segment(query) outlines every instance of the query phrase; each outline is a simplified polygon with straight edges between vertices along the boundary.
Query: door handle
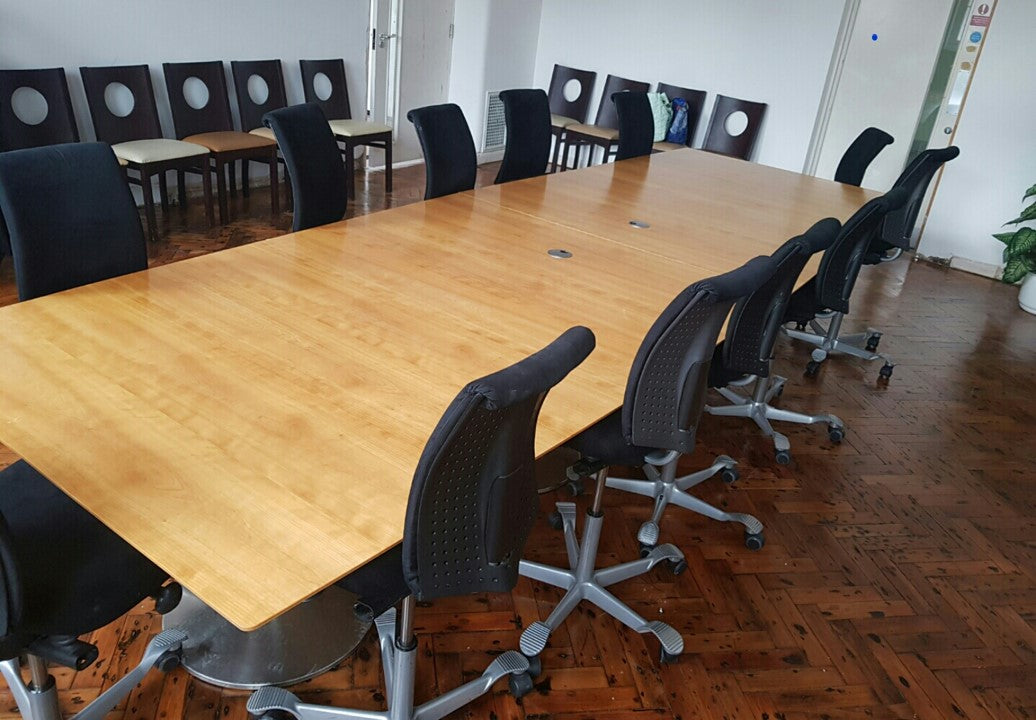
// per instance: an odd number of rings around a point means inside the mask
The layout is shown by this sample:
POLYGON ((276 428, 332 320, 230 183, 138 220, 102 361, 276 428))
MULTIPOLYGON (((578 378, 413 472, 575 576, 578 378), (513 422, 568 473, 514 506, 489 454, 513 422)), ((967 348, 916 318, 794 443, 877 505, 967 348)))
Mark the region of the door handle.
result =
POLYGON ((397 37, 397 33, 389 34, 381 33, 378 37, 378 48, 385 48, 385 42, 390 39, 397 37))

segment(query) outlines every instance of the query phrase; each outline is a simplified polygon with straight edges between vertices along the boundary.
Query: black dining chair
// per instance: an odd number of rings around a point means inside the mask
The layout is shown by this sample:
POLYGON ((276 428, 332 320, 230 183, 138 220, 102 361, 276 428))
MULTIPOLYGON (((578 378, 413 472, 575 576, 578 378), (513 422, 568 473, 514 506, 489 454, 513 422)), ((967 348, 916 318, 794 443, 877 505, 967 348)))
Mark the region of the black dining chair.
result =
POLYGON ((768 107, 765 103, 753 102, 717 94, 710 120, 702 146, 703 150, 742 159, 749 160, 760 136, 763 121, 768 107), (736 113, 743 113, 746 117, 746 127, 738 134, 732 134, 727 127, 728 120, 736 113))
POLYGON ((593 156, 597 148, 602 149, 602 162, 607 163, 616 152, 619 137, 618 118, 614 103, 610 102, 610 98, 617 92, 647 92, 650 83, 630 80, 617 76, 609 75, 606 80, 594 124, 574 124, 565 128, 564 166, 569 167, 568 156, 570 148, 575 151, 575 165, 578 165, 579 154, 583 148, 587 149, 587 166, 593 164, 593 156))
POLYGON ((495 183, 500 183, 543 175, 546 171, 550 153, 551 137, 551 121, 547 95, 541 89, 514 89, 501 92, 499 96, 504 108, 506 135, 504 155, 495 183))
POLYGON ((834 180, 841 183, 857 186, 861 185, 866 171, 870 164, 885 147, 894 142, 894 138, 886 132, 875 127, 868 127, 858 135, 845 151, 835 171, 834 180))
MULTIPOLYGON (((149 596, 156 597, 156 610, 167 613, 178 603, 181 591, 177 584, 166 584, 168 575, 132 548, 27 463, 20 459, 0 472, 0 669, 25 720, 52 720, 60 717, 54 679, 48 675, 47 661, 81 671, 97 661, 98 648, 78 638, 114 621, 149 596), (31 681, 23 681, 18 657, 25 656, 31 681)), ((99 143, 57 145, 0 153, 0 210, 9 224, 20 301, 146 267, 146 242, 128 186, 109 146, 99 143)), ((178 664, 185 633, 174 629, 162 632, 149 643, 139 664, 76 714, 81 720, 101 720, 134 689, 152 667, 168 670, 178 664)))
POLYGON ((671 103, 676 98, 682 98, 687 103, 687 138, 684 144, 661 141, 654 143, 654 149, 658 151, 666 151, 678 149, 685 147, 693 147, 693 145, 704 109, 707 92, 659 82, 657 88, 657 92, 664 93, 671 103))
POLYGON ((344 217, 347 204, 345 177, 346 173, 335 138, 320 107, 312 102, 270 111, 264 115, 262 121, 273 132, 284 159, 292 187, 294 210, 292 228, 294 232, 340 220, 344 217))
POLYGON ((407 114, 407 119, 413 123, 423 151, 426 173, 426 190, 424 196, 426 200, 474 188, 477 171, 477 158, 474 143, 468 126, 461 109, 458 105, 450 103, 412 109, 407 114))
POLYGON ((618 119, 619 138, 615 161, 651 154, 653 150, 654 122, 652 110, 646 92, 620 92, 612 95, 610 100, 614 103, 618 119))
POLYGON ((404 523, 402 543, 339 583, 360 597, 356 610, 366 618, 375 618, 387 691, 388 714, 333 708, 304 703, 284 688, 264 687, 248 698, 247 710, 257 717, 273 719, 279 710, 301 720, 383 717, 430 720, 442 718, 489 691, 496 682, 507 675, 512 693, 518 697, 530 691, 539 664, 512 650, 498 654, 482 674, 455 689, 414 708, 415 666, 419 652, 414 630, 417 603, 481 592, 509 592, 516 584, 522 551, 538 512, 535 472, 534 434, 539 410, 547 392, 587 357, 594 347, 594 335, 585 327, 574 327, 537 353, 505 369, 468 384, 450 404, 430 437, 416 467, 404 523))
POLYGON ((876 352, 881 333, 871 328, 862 333, 841 335, 841 325, 850 308, 849 301, 867 250, 874 238, 880 234, 885 217, 902 206, 908 195, 907 189, 899 188, 866 203, 844 224, 837 237, 823 254, 817 274, 793 293, 784 314, 783 323, 795 322, 796 328, 782 328, 786 335, 816 346, 804 373, 811 378, 818 373, 822 362, 832 353, 848 354, 867 361, 884 360, 878 378, 888 380, 892 375, 894 364, 890 357, 876 352), (820 323, 824 318, 829 322, 826 328, 820 323), (808 324, 813 332, 805 330, 808 324))
MULTIPOLYGON (((684 640, 676 629, 661 621, 644 619, 606 589, 610 585, 642 574, 664 561, 677 574, 687 567, 682 552, 672 544, 658 545, 659 521, 666 506, 671 502, 714 519, 744 523, 748 548, 757 549, 763 546, 763 525, 751 515, 723 512, 684 491, 721 471, 730 482, 737 478, 734 460, 721 455, 710 468, 686 477, 675 478, 680 457, 694 450, 696 429, 705 400, 705 381, 720 328, 735 301, 751 293, 774 272, 771 259, 762 256, 731 272, 697 282, 685 289, 668 305, 648 331, 634 359, 622 407, 565 444, 583 456, 568 472, 580 478, 596 474, 594 495, 585 517, 582 541, 576 539, 576 506, 570 502, 558 502, 550 523, 564 532, 569 567, 561 568, 523 560, 519 568, 521 574, 567 591, 546 620, 530 624, 523 632, 519 644, 525 656, 536 656, 545 648, 550 636, 583 599, 588 601, 640 634, 651 634, 660 642, 662 662, 674 661, 683 651, 684 640), (597 570, 597 552, 604 519, 602 502, 605 486, 654 498, 654 512, 638 533, 642 559, 597 570), (643 466, 648 480, 609 478, 609 466, 643 466)), ((572 483, 575 490, 581 489, 581 479, 572 483)))
POLYGON ((708 384, 730 403, 720 406, 706 405, 705 411, 712 415, 750 418, 774 444, 775 457, 778 464, 789 464, 791 457, 789 439, 770 425, 772 420, 805 424, 827 424, 829 440, 839 443, 845 434, 845 425, 837 416, 825 413, 809 415, 771 406, 770 401, 782 395, 787 379, 772 373, 773 351, 788 302, 795 283, 810 257, 829 248, 842 226, 835 218, 827 218, 816 223, 802 235, 790 239, 771 255, 775 268, 773 276, 752 293, 736 303, 728 320, 724 338, 716 348, 708 373, 708 384), (752 385, 752 395, 743 395, 737 390, 752 385))
MULTIPOLYGON (((278 58, 269 60, 231 61, 231 74, 233 78, 241 127, 243 131, 269 139, 274 139, 273 131, 263 124, 263 116, 269 111, 287 107, 287 101, 281 62, 278 58)), ((242 163, 242 184, 243 192, 247 193, 249 186, 249 163, 242 163)))
POLYGON ((80 137, 73 109, 64 68, 48 68, 50 69, 0 70, 0 152, 56 144, 79 142, 80 137), (45 111, 41 118, 27 118, 28 122, 19 117, 14 100, 15 93, 23 88, 33 91, 43 98, 45 111))
POLYGON ((548 92, 548 98, 551 116, 552 135, 554 139, 554 146, 551 163, 551 172, 557 172, 566 128, 573 125, 586 123, 592 91, 596 78, 596 72, 578 69, 555 64, 553 70, 548 92), (567 96, 572 94, 572 100, 567 96))

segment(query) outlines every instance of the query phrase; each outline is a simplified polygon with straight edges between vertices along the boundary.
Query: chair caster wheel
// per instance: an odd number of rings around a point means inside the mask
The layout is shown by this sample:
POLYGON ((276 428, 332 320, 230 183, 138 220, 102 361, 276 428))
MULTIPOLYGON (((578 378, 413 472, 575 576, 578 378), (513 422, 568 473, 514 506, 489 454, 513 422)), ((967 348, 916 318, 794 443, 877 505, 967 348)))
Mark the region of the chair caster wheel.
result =
POLYGON ((682 558, 678 560, 670 560, 670 567, 671 571, 674 576, 678 576, 686 570, 688 566, 686 560, 682 558))
POLYGON ((641 542, 639 551, 640 553, 640 557, 643 558, 647 557, 656 546, 648 544, 641 542))
POLYGON ((762 532, 757 533, 745 533, 745 545, 749 550, 756 551, 760 550, 765 545, 765 538, 762 532))
POLYGON ((739 478, 739 473, 737 469, 732 467, 726 467, 721 474, 721 478, 725 483, 730 484, 738 480, 739 478))
POLYGON ((882 336, 881 333, 873 333, 868 339, 866 344, 865 349, 870 352, 875 352, 879 346, 880 340, 882 336))
POLYGON ((560 513, 556 511, 552 511, 548 516, 548 521, 551 527, 556 530, 562 530, 564 525, 563 523, 563 519, 560 513))
POLYGON ((153 596, 155 603, 155 611, 162 615, 167 613, 176 608, 182 598, 182 587, 179 583, 171 582, 158 590, 153 596))
POLYGON ((775 456, 776 462, 780 465, 789 465, 791 458, 790 451, 786 450, 779 450, 775 452, 775 456))
POLYGON ((584 484, 582 478, 574 480, 570 480, 565 484, 571 497, 578 497, 584 493, 584 484))
POLYGON ((180 651, 163 653, 154 664, 155 668, 164 673, 170 672, 181 665, 182 659, 180 651))
POLYGON ((894 365, 886 362, 879 372, 879 379, 884 379, 886 380, 892 377, 894 365))
POLYGON ((807 326, 805 322, 796 322, 795 325, 795 329, 798 331, 805 331, 807 326))
POLYGON ((680 655, 667 652, 663 647, 660 652, 660 664, 675 664, 679 659, 680 655))
POLYGON ((819 371, 821 364, 815 360, 811 360, 807 365, 803 374, 807 377, 816 377, 819 371))
POLYGON ((508 679, 509 692, 514 698, 518 699, 531 692, 534 688, 533 679, 527 671, 526 673, 515 674, 511 674, 508 679))
POLYGON ((842 427, 833 425, 829 427, 829 439, 833 442, 837 443, 841 442, 845 434, 844 427, 842 427))

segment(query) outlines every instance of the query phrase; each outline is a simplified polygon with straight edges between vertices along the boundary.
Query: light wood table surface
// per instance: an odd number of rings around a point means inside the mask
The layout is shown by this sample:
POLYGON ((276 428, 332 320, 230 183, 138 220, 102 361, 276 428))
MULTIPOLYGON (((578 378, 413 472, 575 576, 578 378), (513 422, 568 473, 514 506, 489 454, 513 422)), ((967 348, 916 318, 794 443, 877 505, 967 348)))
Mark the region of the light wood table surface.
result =
POLYGON ((598 349, 547 398, 541 417, 536 449, 546 452, 619 406, 633 353, 658 312, 686 285, 766 252, 824 215, 846 217, 865 200, 864 192, 747 163, 715 163, 678 153, 451 196, 212 254, 0 309, 6 360, 0 378, 0 439, 230 622, 245 631, 258 627, 400 541, 411 476, 425 442, 449 401, 466 382, 520 360, 575 324, 588 325, 597 335, 598 349), (632 213, 652 223, 650 231, 612 229, 632 213), (574 253, 564 261, 546 255, 555 246, 574 253), (712 190, 719 199, 705 205, 700 196, 712 190))

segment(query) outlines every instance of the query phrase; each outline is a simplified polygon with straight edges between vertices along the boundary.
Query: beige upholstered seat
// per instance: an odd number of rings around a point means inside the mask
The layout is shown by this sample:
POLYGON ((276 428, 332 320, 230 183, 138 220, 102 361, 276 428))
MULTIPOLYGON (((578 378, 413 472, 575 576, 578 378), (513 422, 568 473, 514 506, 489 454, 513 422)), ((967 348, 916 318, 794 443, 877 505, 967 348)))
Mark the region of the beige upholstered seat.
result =
POLYGON ((248 132, 251 134, 265 138, 275 141, 275 137, 273 132, 271 128, 265 127, 259 127, 248 132))
POLYGON ((661 141, 653 143, 653 150, 659 152, 675 150, 688 147, 686 144, 661 141))
POLYGON ((575 124, 567 127, 566 130, 570 133, 575 133, 605 140, 617 141, 619 134, 618 129, 604 127, 596 125, 580 124, 575 124))
POLYGON ((579 124, 577 120, 575 119, 564 116, 551 113, 551 125, 555 128, 561 128, 563 129, 573 125, 579 124))
POLYGON ((127 167, 129 163, 128 162, 128 161, 124 159, 117 156, 116 157, 117 161, 120 167, 127 167))
POLYGON ((201 155, 208 155, 209 148, 194 143, 162 138, 128 141, 111 146, 118 159, 137 164, 152 163, 201 155))
POLYGON ((217 131, 191 135, 183 138, 183 142, 194 143, 203 146, 214 152, 232 152, 242 150, 276 146, 276 141, 250 133, 243 133, 235 131, 217 131))
POLYGON ((361 120, 345 119, 331 119, 329 124, 334 135, 344 137, 359 137, 390 132, 393 129, 389 126, 361 120))

